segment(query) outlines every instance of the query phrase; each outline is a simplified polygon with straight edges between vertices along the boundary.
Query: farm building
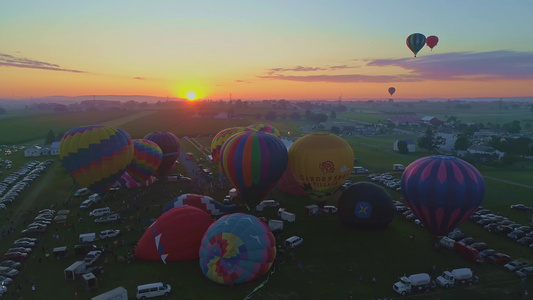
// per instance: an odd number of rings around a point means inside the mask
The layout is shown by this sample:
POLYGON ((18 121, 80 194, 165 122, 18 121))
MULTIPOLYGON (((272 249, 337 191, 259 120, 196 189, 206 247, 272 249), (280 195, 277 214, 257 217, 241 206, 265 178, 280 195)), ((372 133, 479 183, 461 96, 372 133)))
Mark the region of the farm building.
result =
POLYGON ((421 120, 423 124, 438 125, 444 123, 437 118, 433 116, 424 116, 421 120))
POLYGON ((399 151, 398 147, 398 143, 401 141, 402 141, 406 142, 408 151, 410 153, 415 152, 415 142, 411 139, 399 139, 395 141, 393 146, 393 150, 398 151, 399 151))
POLYGON ((59 155, 59 150, 60 142, 54 142, 48 147, 40 146, 36 145, 32 146, 29 146, 24 149, 24 156, 27 157, 52 156, 55 155, 59 155))
POLYGON ((402 125, 420 125, 421 121, 419 118, 413 117, 394 117, 389 119, 390 122, 397 126, 402 125))

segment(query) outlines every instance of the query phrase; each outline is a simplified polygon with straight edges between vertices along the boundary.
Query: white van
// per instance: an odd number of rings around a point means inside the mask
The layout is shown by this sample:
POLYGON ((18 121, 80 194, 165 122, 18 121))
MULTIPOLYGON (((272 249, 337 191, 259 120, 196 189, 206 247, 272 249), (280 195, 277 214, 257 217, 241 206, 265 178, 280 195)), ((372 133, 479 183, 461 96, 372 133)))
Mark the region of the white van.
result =
POLYGON ((92 217, 100 217, 111 213, 110 208, 108 207, 102 207, 104 208, 99 208, 95 209, 88 214, 92 217))
POLYGON ((278 207, 281 205, 275 200, 264 200, 260 202, 260 206, 261 205, 264 207, 278 207))
POLYGON ((332 214, 337 213, 337 207, 330 205, 325 205, 322 210, 326 214, 332 214))
POLYGON ((164 284, 161 282, 156 282, 158 283, 153 283, 141 285, 137 286, 136 298, 139 299, 145 299, 160 296, 167 296, 170 294, 171 290, 171 286, 168 284, 164 284))
POLYGON ((304 239, 298 236, 292 236, 288 238, 284 241, 284 246, 287 248, 291 248, 291 249, 301 244, 302 244, 303 240, 304 239))
POLYGON ((86 195, 90 194, 90 190, 87 188, 80 188, 82 189, 78 189, 75 193, 75 194, 73 195, 77 197, 86 195))
POLYGON ((96 238, 96 233, 84 233, 86 234, 81 234, 79 235, 79 239, 80 243, 82 243, 93 242, 96 238))

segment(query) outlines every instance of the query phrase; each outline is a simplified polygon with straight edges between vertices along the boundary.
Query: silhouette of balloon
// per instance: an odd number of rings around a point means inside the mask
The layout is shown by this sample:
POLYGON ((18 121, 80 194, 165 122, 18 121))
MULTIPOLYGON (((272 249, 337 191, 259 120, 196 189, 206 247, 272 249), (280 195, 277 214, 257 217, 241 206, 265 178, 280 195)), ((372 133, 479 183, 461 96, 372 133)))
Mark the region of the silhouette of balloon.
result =
POLYGON ((392 97, 393 93, 394 94, 396 89, 394 87, 390 87, 388 90, 388 91, 392 97))
POLYGON ((447 234, 458 226, 472 215, 482 203, 485 192, 485 185, 483 177, 474 166, 456 157, 437 155, 424 157, 416 160, 405 169, 401 181, 401 192, 407 203, 416 216, 428 229, 431 234, 439 236, 447 234))
POLYGON ((162 160, 156 172, 158 176, 162 177, 166 176, 171 173, 175 165, 176 159, 178 158, 180 149, 180 144, 178 139, 173 133, 169 132, 151 132, 143 138, 149 140, 155 143, 159 146, 161 150, 163 155, 162 160))
POLYGON ((128 133, 121 129, 110 126, 91 125, 74 128, 65 133, 60 143, 59 156, 63 165, 72 178, 80 185, 88 188, 94 192, 102 192, 108 190, 123 175, 133 156, 134 148, 132 140, 128 133))
POLYGON ((409 35, 406 40, 407 47, 413 52, 415 57, 416 57, 417 53, 423 48, 426 42, 426 38, 423 34, 419 33, 414 33, 410 35, 409 35))

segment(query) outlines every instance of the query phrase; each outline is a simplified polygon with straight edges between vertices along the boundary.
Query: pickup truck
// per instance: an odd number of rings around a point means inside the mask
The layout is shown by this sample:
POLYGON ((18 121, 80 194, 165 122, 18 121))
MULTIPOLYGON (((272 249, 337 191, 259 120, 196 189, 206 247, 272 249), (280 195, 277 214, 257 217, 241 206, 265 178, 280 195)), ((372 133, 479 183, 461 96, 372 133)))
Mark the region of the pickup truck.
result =
POLYGON ((108 215, 95 219, 95 223, 103 223, 112 222, 116 222, 120 220, 120 215, 118 214, 112 214, 108 215))

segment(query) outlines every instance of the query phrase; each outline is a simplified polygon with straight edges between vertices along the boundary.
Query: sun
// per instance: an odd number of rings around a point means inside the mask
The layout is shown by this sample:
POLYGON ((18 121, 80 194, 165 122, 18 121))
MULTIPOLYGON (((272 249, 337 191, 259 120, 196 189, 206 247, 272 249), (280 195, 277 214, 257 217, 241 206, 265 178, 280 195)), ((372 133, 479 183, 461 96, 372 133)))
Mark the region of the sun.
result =
POLYGON ((186 96, 188 100, 192 101, 196 100, 197 96, 195 92, 193 92, 191 91, 187 93, 186 96))

